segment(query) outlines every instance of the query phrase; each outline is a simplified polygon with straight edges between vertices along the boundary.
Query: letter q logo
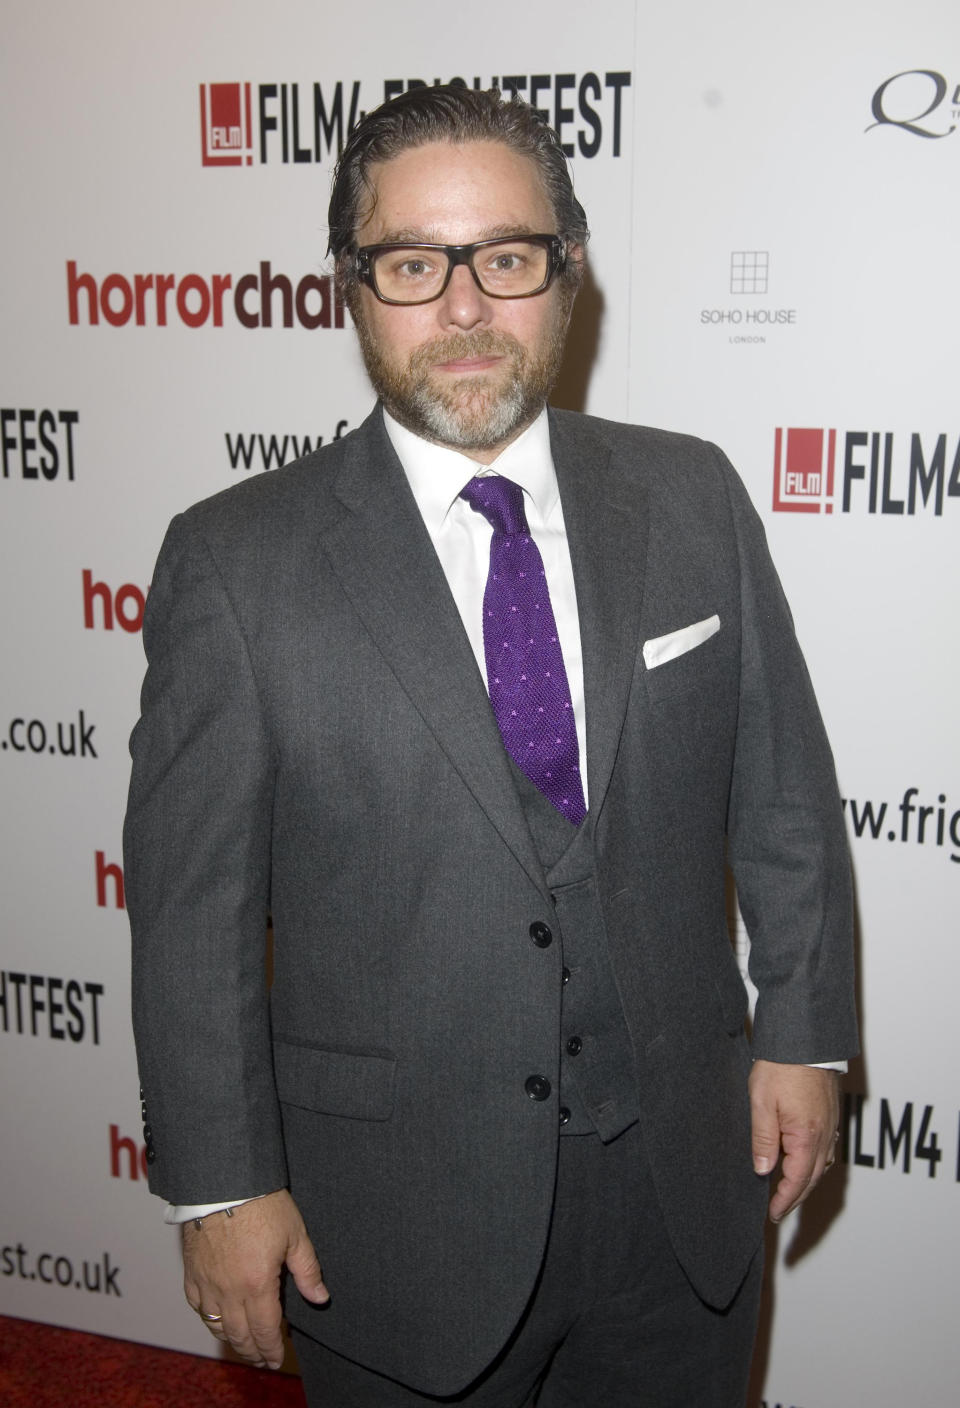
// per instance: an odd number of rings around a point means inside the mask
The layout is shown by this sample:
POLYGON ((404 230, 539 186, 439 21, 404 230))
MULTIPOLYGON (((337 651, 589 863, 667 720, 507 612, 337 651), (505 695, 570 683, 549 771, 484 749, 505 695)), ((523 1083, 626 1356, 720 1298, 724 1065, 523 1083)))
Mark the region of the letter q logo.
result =
MULTIPOLYGON (((917 69, 896 74, 884 81, 874 93, 871 108, 875 121, 864 131, 869 131, 878 126, 895 126, 920 137, 936 139, 948 136, 956 130, 956 124, 951 125, 946 131, 935 131, 919 124, 941 107, 947 95, 948 85, 946 78, 936 71, 917 69)), ((951 99, 954 105, 960 104, 960 84, 951 99)))

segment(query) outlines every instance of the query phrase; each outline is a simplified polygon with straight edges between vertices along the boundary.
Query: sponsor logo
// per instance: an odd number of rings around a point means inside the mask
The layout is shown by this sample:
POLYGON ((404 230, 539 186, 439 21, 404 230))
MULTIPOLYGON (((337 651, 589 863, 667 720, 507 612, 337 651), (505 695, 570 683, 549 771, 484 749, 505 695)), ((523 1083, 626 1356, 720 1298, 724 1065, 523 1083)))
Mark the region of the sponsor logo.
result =
POLYGON ((93 737, 96 725, 87 722, 84 710, 79 709, 77 721, 48 723, 38 719, 15 718, 8 723, 5 736, 0 739, 0 750, 12 750, 18 753, 46 754, 63 757, 98 758, 93 737))
POLYGON ((75 478, 75 451, 73 430, 80 418, 77 410, 25 409, 1 408, 0 413, 0 450, 2 454, 2 477, 49 482, 61 477, 72 482, 75 478))
POLYGON ((108 881, 110 885, 113 898, 113 907, 121 910, 125 908, 124 874, 120 864, 107 862, 105 852, 98 849, 95 853, 95 872, 96 902, 98 907, 109 907, 108 892, 108 881))
MULTIPOLYGON (((380 91, 369 90, 369 102, 364 103, 359 80, 334 82, 208 83, 200 84, 201 160, 205 167, 239 167, 270 163, 310 165, 335 157, 342 151, 345 140, 370 109, 410 89, 429 86, 423 78, 386 78, 380 91)), ((558 132, 565 155, 590 159, 604 152, 615 158, 621 157, 625 127, 623 95, 633 82, 630 71, 595 72, 552 74, 473 76, 471 84, 461 77, 443 80, 476 89, 498 86, 507 98, 516 93, 535 107, 558 132)))
MULTIPOLYGON (((751 304, 748 308, 738 304, 734 306, 706 308, 700 309, 699 320, 701 325, 727 329, 729 345, 764 345, 770 329, 793 327, 797 321, 797 309, 788 307, 751 304)), ((756 297, 769 294, 770 251, 756 250, 731 251, 729 269, 729 292, 737 297, 745 295, 756 297)))
POLYGON ((0 1030, 8 1034, 37 1036, 62 1041, 68 1039, 74 1043, 88 1041, 95 1045, 100 1044, 100 1017, 99 1000, 106 992, 102 983, 0 970, 0 1030))
POLYGON ((249 83, 200 84, 202 160, 204 166, 235 166, 252 163, 251 92, 249 83))
POLYGON ((775 511, 814 512, 833 513, 833 504, 836 430, 825 432, 821 429, 791 428, 784 433, 777 427, 775 442, 774 505, 775 511))
POLYGON ((92 571, 83 568, 82 579, 84 629, 93 629, 99 624, 104 630, 113 631, 115 623, 124 631, 132 634, 141 631, 147 591, 129 583, 123 584, 114 591, 104 582, 94 581, 92 571), (100 611, 94 610, 99 601, 100 611))
POLYGON ((235 277, 231 274, 132 274, 110 273, 99 282, 89 272, 78 272, 76 261, 66 261, 69 324, 98 325, 101 318, 113 328, 127 325, 163 327, 175 319, 188 328, 223 327, 225 315, 247 329, 300 326, 309 330, 345 327, 345 309, 336 294, 331 276, 303 275, 296 283, 283 273, 274 273, 270 261, 261 261, 258 272, 235 277))
MULTIPOLYGON (((253 468, 265 470, 276 468, 320 449, 324 442, 323 436, 285 434, 281 436, 274 434, 264 435, 255 431, 248 434, 224 432, 228 458, 231 469, 249 470, 253 468)), ((344 418, 337 422, 334 434, 327 440, 339 440, 348 428, 348 423, 344 418)))
POLYGON ((937 1177, 946 1152, 951 1156, 942 1171, 960 1185, 960 1113, 951 1110, 946 1117, 951 1132, 946 1143, 941 1145, 940 1130, 943 1126, 937 1118, 934 1104, 909 1101, 902 1103, 884 1098, 878 1101, 861 1093, 846 1091, 840 1125, 839 1157, 846 1163, 880 1171, 896 1169, 903 1174, 925 1174, 930 1180, 937 1177), (955 1136, 957 1141, 955 1151, 949 1148, 955 1136))
POLYGON ((952 862, 960 863, 960 809, 950 814, 945 793, 938 794, 936 803, 924 804, 920 802, 920 788, 908 787, 899 803, 891 805, 886 801, 863 800, 843 798, 842 805, 851 825, 853 836, 858 838, 944 847, 950 842, 955 849, 947 852, 952 862))
POLYGON ((960 121, 960 82, 954 86, 939 72, 928 69, 914 69, 895 74, 882 82, 873 94, 871 109, 874 121, 864 130, 868 132, 878 127, 896 127, 919 138, 938 139, 952 135, 960 121))
POLYGON ((46 1284, 120 1297, 122 1293, 117 1280, 120 1268, 112 1262, 109 1252, 104 1252, 95 1260, 84 1259, 78 1264, 71 1257, 50 1252, 43 1252, 34 1257, 22 1243, 0 1247, 0 1274, 6 1277, 15 1276, 24 1281, 40 1281, 46 1284))
POLYGON ((127 1179, 134 1181, 147 1178, 148 1166, 146 1145, 138 1142, 131 1137, 121 1135, 118 1124, 109 1124, 109 1149, 110 1177, 117 1179, 121 1178, 125 1169, 127 1179))
POLYGON ((839 511, 910 517, 922 512, 942 517, 946 500, 960 497, 960 435, 953 441, 943 432, 933 436, 916 433, 896 438, 893 432, 853 431, 819 428, 777 428, 774 434, 773 511, 832 514, 837 484, 841 488, 839 511))
POLYGON ((734 251, 731 255, 730 278, 730 294, 758 294, 767 292, 769 265, 769 251, 734 251))

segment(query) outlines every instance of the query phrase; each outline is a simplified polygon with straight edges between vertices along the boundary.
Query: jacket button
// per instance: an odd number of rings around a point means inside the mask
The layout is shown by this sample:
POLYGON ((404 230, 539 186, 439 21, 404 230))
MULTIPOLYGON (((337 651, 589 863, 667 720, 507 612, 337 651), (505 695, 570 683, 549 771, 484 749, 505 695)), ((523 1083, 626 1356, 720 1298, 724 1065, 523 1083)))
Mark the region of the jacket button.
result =
POLYGON ((569 969, 565 965, 562 970, 562 982, 564 985, 568 983, 570 979, 571 974, 569 969))
POLYGON ((152 1146, 147 1148, 145 1157, 147 1162, 152 1164, 156 1158, 156 1154, 155 1150, 152 1146))
POLYGON ((524 1087, 527 1094, 530 1098, 538 1102, 547 1100, 551 1093, 551 1085, 548 1079, 542 1075, 536 1074, 528 1077, 524 1087))
POLYGON ((571 1117, 571 1113, 568 1107, 562 1106, 559 1111, 559 1124, 562 1126, 569 1122, 571 1117))
POLYGON ((573 1036, 568 1039, 566 1046, 567 1053, 571 1056, 576 1056, 581 1052, 583 1044, 582 1039, 578 1036, 573 1036))
POLYGON ((553 940, 552 930, 542 921, 535 921, 530 925, 529 932, 530 936, 536 946, 543 948, 549 947, 553 940))
POLYGON ((143 1137, 146 1143, 150 1143, 152 1140, 152 1127, 148 1124, 143 1124, 143 1137))

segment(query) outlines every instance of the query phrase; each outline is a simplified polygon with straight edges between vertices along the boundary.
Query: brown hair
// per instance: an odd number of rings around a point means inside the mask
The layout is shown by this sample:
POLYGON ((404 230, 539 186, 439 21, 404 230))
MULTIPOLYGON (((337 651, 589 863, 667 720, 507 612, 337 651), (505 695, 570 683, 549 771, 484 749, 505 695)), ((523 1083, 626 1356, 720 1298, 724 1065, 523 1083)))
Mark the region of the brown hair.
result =
MULTIPOLYGON (((539 174, 557 222, 557 233, 569 243, 585 247, 589 234, 585 213, 574 193, 568 166, 558 136, 535 109, 515 96, 505 103, 496 87, 484 92, 456 84, 414 88, 382 104, 362 120, 349 137, 335 167, 328 217, 329 231, 328 251, 337 261, 339 277, 349 284, 354 281, 345 256, 351 254, 363 199, 375 195, 368 171, 371 165, 389 160, 408 149, 434 142, 497 141, 533 161, 539 174)), ((579 261, 568 261, 563 277, 578 284, 582 271, 579 261)))

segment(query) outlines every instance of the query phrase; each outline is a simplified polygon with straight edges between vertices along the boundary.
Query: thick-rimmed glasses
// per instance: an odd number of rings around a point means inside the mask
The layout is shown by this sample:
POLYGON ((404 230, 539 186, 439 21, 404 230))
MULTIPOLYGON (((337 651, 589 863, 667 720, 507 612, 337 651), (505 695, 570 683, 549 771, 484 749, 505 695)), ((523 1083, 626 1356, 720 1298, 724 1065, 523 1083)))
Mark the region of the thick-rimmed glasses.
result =
POLYGON ((447 288, 454 267, 462 263, 468 267, 478 287, 488 296, 501 299, 527 298, 543 292, 567 261, 564 241, 556 235, 536 234, 492 239, 464 245, 448 245, 421 243, 388 243, 361 247, 353 254, 356 276, 369 286, 380 301, 390 304, 409 305, 423 304, 439 298, 447 288))

